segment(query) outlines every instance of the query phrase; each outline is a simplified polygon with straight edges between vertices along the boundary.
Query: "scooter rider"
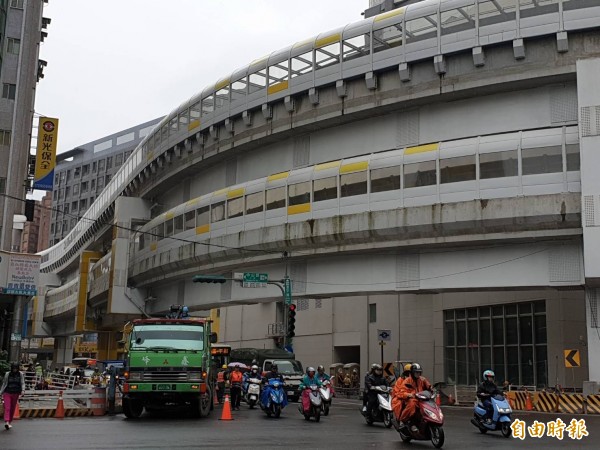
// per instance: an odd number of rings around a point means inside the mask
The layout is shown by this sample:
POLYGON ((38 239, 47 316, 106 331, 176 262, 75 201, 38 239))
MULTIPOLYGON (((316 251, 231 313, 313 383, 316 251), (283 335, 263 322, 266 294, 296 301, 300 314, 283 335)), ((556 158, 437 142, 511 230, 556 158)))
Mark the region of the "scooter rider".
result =
POLYGON ((244 392, 247 392, 249 382, 247 381, 251 378, 256 379, 261 379, 261 377, 258 372, 259 369, 257 365, 253 365, 250 371, 243 374, 243 382, 242 384, 244 392))
POLYGON ((330 381, 331 377, 324 371, 324 367, 323 365, 319 365, 317 368, 317 377, 321 382, 326 381, 330 381))
MULTIPOLYGON (((414 397, 418 393, 426 390, 433 392, 432 386, 426 378, 422 376, 422 369, 419 363, 413 363, 411 366, 411 376, 402 381, 402 385, 397 393, 400 398, 403 402, 403 407, 402 412, 399 418, 399 426, 402 427, 404 423, 408 423, 416 414, 418 407, 418 400, 414 397)), ((411 428, 412 433, 418 431, 417 427, 413 424, 411 428)))
POLYGON ((501 391, 498 388, 494 381, 495 375, 492 370, 487 370, 483 372, 483 377, 484 381, 479 385, 477 392, 477 396, 482 402, 483 406, 486 410, 486 414, 485 419, 487 423, 491 423, 492 419, 493 409, 492 403, 490 397, 497 395, 503 395, 501 391))
POLYGON ((300 385, 300 389, 302 392, 302 408, 303 412, 308 411, 310 407, 309 389, 311 385, 316 385, 319 387, 323 386, 321 382, 316 375, 316 370, 312 367, 308 367, 300 385))
POLYGON ((366 376, 365 381, 364 395, 366 398, 366 409, 364 410, 367 416, 371 414, 372 409, 377 403, 377 397, 376 392, 371 391, 370 388, 376 386, 389 386, 387 379, 383 375, 383 368, 379 363, 374 363, 371 367, 370 373, 366 376))
POLYGON ((262 382, 264 384, 269 383, 267 382, 271 379, 279 379, 284 384, 284 380, 282 375, 278 373, 278 367, 276 364, 272 364, 269 372, 263 377, 262 382))
POLYGON ((400 377, 396 382, 392 394, 392 408, 394 413, 394 417, 398 420, 401 414, 403 402, 400 396, 402 385, 405 380, 410 377, 411 364, 407 363, 403 368, 404 369, 400 377))

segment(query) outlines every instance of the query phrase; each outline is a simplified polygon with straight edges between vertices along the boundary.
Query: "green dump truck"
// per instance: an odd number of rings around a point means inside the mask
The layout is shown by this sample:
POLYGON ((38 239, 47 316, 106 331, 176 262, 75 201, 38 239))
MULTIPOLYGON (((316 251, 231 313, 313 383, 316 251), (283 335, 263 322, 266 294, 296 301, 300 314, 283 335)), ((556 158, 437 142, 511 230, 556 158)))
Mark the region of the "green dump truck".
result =
POLYGON ((151 319, 135 320, 127 325, 124 330, 126 357, 123 390, 123 412, 127 418, 139 418, 144 410, 155 411, 181 407, 189 408, 196 417, 208 416, 212 407, 213 384, 211 380, 210 350, 211 342, 216 341, 216 335, 211 333, 211 321, 207 319, 190 319, 151 319))

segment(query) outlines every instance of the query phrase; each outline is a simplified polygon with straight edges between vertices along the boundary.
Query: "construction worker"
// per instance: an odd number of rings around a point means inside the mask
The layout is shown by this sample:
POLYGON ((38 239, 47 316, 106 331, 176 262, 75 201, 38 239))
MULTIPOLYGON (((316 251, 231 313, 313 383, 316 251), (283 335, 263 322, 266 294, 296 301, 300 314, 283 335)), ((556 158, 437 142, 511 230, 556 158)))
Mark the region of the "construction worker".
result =
POLYGON ((223 403, 223 399, 225 392, 225 385, 227 378, 227 365, 223 365, 221 370, 217 373, 217 397, 219 404, 223 403))
POLYGON ((239 366, 235 366, 233 372, 229 376, 231 396, 231 401, 232 409, 239 410, 240 406, 241 398, 241 389, 243 378, 243 376, 240 370, 239 366))

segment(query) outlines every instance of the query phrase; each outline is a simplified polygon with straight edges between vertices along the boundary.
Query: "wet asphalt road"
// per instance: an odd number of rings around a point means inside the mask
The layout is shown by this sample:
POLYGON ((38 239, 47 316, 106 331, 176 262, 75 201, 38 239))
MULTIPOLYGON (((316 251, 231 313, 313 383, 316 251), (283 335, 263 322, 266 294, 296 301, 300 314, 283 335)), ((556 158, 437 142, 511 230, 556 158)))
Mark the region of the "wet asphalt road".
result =
MULTIPOLYGON (((191 419, 182 414, 168 414, 161 416, 145 416, 138 420, 128 420, 123 415, 58 419, 23 419, 15 422, 12 430, 6 431, 2 428, 0 432, 0 449, 34 449, 38 450, 53 449, 188 449, 211 448, 245 449, 249 448, 336 449, 358 449, 367 448, 390 449, 433 449, 432 443, 425 441, 403 444, 395 430, 383 428, 382 424, 366 425, 358 410, 358 404, 350 401, 334 401, 330 416, 322 418, 320 423, 306 422, 297 410, 297 404, 291 404, 284 410, 281 419, 268 419, 260 409, 250 410, 242 403, 241 411, 233 411, 234 421, 220 421, 221 407, 216 408, 208 419, 191 419)), ((547 414, 518 412, 512 417, 524 420, 529 427, 535 420, 546 423, 560 417, 568 425, 572 418, 585 419, 589 436, 579 441, 570 439, 566 432, 563 441, 548 436, 541 439, 527 437, 523 440, 502 437, 498 432, 481 435, 470 422, 471 412, 468 408, 444 408, 445 416, 444 428, 446 437, 445 449, 469 449, 473 448, 500 449, 536 447, 536 449, 600 449, 600 417, 547 414)))

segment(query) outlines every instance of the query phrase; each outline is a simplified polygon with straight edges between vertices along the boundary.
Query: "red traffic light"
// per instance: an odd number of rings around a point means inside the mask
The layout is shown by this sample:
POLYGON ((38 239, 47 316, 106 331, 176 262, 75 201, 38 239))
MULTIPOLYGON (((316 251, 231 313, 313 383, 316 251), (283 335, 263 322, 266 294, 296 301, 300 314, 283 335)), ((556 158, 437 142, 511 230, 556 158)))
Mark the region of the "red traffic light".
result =
POLYGON ((291 311, 295 311, 296 309, 296 305, 294 304, 290 304, 289 306, 289 310, 291 311))

